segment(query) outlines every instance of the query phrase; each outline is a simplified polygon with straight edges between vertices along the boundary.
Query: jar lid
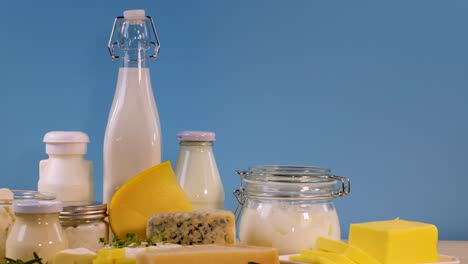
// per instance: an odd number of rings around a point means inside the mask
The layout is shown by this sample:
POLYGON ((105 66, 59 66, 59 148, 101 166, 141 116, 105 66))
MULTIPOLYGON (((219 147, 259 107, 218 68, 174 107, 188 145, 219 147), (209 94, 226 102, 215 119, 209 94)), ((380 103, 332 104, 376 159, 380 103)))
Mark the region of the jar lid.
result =
POLYGON ((22 201, 18 202, 13 202, 13 209, 15 213, 32 214, 40 214, 53 213, 57 213, 62 211, 63 204, 61 202, 57 201, 22 201))
POLYGON ((57 197, 54 194, 29 190, 11 190, 5 189, 4 192, 7 193, 11 192, 13 195, 13 199, 10 194, 5 197, 1 197, 0 200, 0 204, 10 204, 10 205, 14 202, 19 201, 40 200, 53 200, 57 197))
POLYGON ((206 141, 211 142, 216 140, 216 135, 214 132, 206 131, 182 131, 177 134, 177 139, 180 141, 206 141))
POLYGON ((313 166, 270 165, 250 167, 247 171, 240 171, 236 172, 241 176, 241 188, 235 192, 235 196, 239 199, 243 199, 242 195, 257 197, 283 198, 298 199, 308 198, 327 199, 337 197, 346 196, 350 191, 350 180, 346 177, 331 175, 331 169, 313 166), (246 185, 245 189, 243 186, 244 182, 246 185))
POLYGON ((69 202, 64 205, 62 212, 60 214, 60 219, 97 219, 101 218, 106 217, 107 208, 107 204, 103 204, 98 202, 92 203, 85 203, 69 202))

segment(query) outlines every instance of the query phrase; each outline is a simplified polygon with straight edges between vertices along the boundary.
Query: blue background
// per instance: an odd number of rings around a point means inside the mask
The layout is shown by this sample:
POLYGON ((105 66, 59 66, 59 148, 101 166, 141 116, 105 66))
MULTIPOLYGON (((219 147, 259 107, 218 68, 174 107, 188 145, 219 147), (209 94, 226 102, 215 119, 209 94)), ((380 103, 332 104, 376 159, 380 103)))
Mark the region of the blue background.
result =
POLYGON ((401 218, 435 223, 438 227, 441 239, 468 239, 467 171, 468 155, 468 2, 464 1, 300 1, 62 1, 19 1, 3 1, 0 5, 1 42, 0 147, 0 186, 35 190, 38 178, 38 161, 46 157, 42 137, 49 130, 81 130, 87 132, 92 139, 87 157, 95 162, 96 197, 102 196, 102 145, 107 118, 114 93, 119 62, 111 62, 107 49, 107 42, 114 18, 126 9, 143 8, 155 19, 162 45, 160 56, 151 66, 153 87, 160 114, 163 137, 163 159, 175 162, 179 147, 175 135, 180 130, 214 130, 218 136, 215 153, 226 191, 226 209, 234 210, 236 201, 229 193, 238 187, 238 178, 233 171, 260 164, 300 164, 330 167, 334 173, 350 177, 352 184, 352 195, 335 201, 341 218, 343 237, 347 237, 349 223, 365 221, 401 218))

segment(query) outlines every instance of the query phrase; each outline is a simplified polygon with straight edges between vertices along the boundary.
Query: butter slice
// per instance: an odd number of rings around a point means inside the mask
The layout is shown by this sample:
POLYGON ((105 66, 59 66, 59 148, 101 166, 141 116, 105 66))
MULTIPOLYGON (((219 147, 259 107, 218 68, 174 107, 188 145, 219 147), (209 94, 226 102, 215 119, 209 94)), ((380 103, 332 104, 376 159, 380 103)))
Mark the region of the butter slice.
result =
POLYGON ((346 243, 342 241, 333 240, 322 237, 317 238, 316 246, 317 248, 324 251, 342 254, 353 261, 358 263, 365 264, 382 264, 378 260, 361 249, 352 245, 346 243))
POLYGON ((98 251, 98 255, 96 259, 94 259, 93 264, 136 264, 136 262, 134 258, 133 259, 129 258, 126 257, 126 249, 124 248, 103 248, 98 251))
POLYGON ((318 256, 312 255, 306 256, 308 255, 301 255, 303 254, 295 256, 291 256, 290 255, 289 260, 294 261, 307 263, 314 264, 336 264, 339 262, 335 262, 325 257, 318 256))
POLYGON ((279 260, 278 251, 273 248, 248 246, 234 245, 213 245, 201 245, 187 246, 172 248, 156 248, 147 250, 138 254, 136 259, 138 264, 197 264, 201 263, 206 264, 246 264, 250 262, 252 263, 269 264, 279 264, 279 260))
POLYGON ((76 249, 68 249, 61 251, 55 255, 54 259, 54 263, 61 264, 92 264, 94 259, 98 256, 97 255, 96 253, 90 250, 83 248, 78 248, 76 249))
POLYGON ((438 262, 437 244, 438 238, 438 232, 436 226, 431 224, 395 219, 396 220, 382 221, 354 224, 350 225, 349 241, 350 245, 360 248, 378 260, 383 264, 406 264, 438 262))
POLYGON ((338 264, 355 264, 355 262, 350 259, 343 254, 330 252, 321 251, 311 250, 306 249, 301 251, 301 256, 306 256, 304 257, 312 256, 316 256, 329 259, 330 260, 338 264))

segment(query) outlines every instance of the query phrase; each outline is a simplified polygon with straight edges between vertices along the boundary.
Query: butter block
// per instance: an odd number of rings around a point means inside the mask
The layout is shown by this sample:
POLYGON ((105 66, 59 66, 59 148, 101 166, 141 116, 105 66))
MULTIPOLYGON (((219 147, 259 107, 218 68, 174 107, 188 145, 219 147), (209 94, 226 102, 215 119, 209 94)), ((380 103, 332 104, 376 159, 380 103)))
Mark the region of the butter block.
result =
POLYGON ((221 210, 198 210, 189 212, 179 212, 163 214, 156 214, 149 219, 147 227, 147 238, 151 239, 155 242, 166 242, 184 245, 209 244, 234 244, 236 235, 235 232, 235 218, 232 212, 221 210))
POLYGON ((93 264, 136 264, 136 260, 133 258, 127 258, 126 253, 126 249, 124 248, 103 248, 98 251, 97 258, 93 259, 93 264))
POLYGON ((365 264, 382 264, 378 260, 364 251, 359 248, 352 245, 346 243, 342 241, 334 240, 322 237, 318 237, 316 244, 316 247, 321 250, 328 252, 331 252, 341 254, 355 262, 365 264))
POLYGON ((407 264, 437 262, 438 260, 437 246, 438 236, 438 232, 436 226, 431 224, 397 219, 393 220, 351 224, 349 235, 349 244, 365 251, 383 264, 407 264))
POLYGON ((270 264, 279 264, 279 260, 278 251, 273 248, 248 246, 234 245, 202 245, 186 246, 174 248, 161 248, 149 249, 138 254, 136 260, 138 264, 215 264, 245 264, 249 263, 270 264))
POLYGON ((53 263, 62 264, 92 264, 94 259, 98 256, 97 255, 96 253, 90 250, 83 248, 78 248, 74 249, 68 249, 61 251, 55 255, 53 263))

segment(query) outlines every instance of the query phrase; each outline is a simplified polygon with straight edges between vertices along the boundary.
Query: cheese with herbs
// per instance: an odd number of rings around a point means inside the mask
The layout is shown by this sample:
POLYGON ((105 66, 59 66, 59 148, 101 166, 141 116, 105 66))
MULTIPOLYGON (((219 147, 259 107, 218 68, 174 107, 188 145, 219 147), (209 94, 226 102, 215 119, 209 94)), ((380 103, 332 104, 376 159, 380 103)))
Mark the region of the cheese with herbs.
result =
POLYGON ((197 210, 189 212, 181 212, 161 214, 156 214, 149 219, 147 227, 147 238, 151 239, 155 242, 166 242, 185 245, 208 244, 235 244, 235 219, 233 213, 229 211, 219 210, 197 210))

